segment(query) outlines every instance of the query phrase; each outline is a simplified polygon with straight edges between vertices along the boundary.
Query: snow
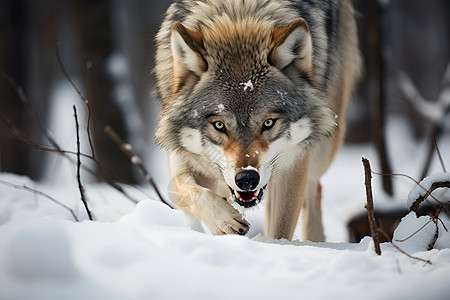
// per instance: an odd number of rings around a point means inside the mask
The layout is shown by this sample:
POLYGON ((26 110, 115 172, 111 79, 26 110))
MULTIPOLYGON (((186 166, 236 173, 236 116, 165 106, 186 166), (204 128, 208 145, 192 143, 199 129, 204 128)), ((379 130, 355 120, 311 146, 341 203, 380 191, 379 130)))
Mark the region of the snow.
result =
POLYGON ((39 219, 28 223, 15 229, 15 233, 6 245, 5 250, 5 262, 6 268, 12 275, 16 277, 36 280, 44 278, 54 279, 63 278, 68 278, 74 275, 74 266, 71 257, 71 246, 67 235, 64 229, 64 222, 56 222, 46 219, 39 219))
POLYGON ((374 253, 371 238, 365 238, 359 244, 295 242, 267 240, 259 236, 253 240, 239 236, 212 236, 192 230, 186 226, 183 213, 151 200, 145 200, 136 206, 135 210, 115 222, 96 222, 86 221, 78 223, 48 218, 25 222, 21 225, 0 227, 0 260, 2 264, 0 287, 0 299, 25 299, 32 294, 34 299, 68 299, 229 299, 236 296, 263 299, 273 299, 280 296, 284 299, 297 299, 301 295, 321 299, 335 299, 337 293, 341 299, 359 298, 363 290, 367 299, 391 299, 400 296, 410 295, 410 299, 430 298, 442 300, 448 291, 445 284, 449 274, 450 249, 435 250, 428 252, 421 250, 412 253, 433 261, 433 266, 428 266, 402 255, 389 244, 382 244, 383 255, 379 257, 374 253))
POLYGON ((254 87, 252 82, 253 81, 249 80, 248 81, 244 83, 245 82, 240 83, 241 86, 243 86, 244 92, 248 89, 250 89, 250 91, 253 91, 254 87))
POLYGON ((131 161, 134 165, 138 165, 143 163, 142 162, 141 160, 138 156, 134 155, 131 157, 131 161))
POLYGON ((430 221, 430 217, 424 216, 418 218, 414 212, 410 212, 408 215, 403 218, 394 233, 393 241, 403 250, 410 253, 417 251, 425 251, 431 242, 435 232, 435 227, 434 223, 430 221), (411 228, 423 228, 415 234, 411 232, 411 228))
POLYGON ((245 167, 242 167, 239 169, 244 170, 248 170, 246 171, 250 170, 255 171, 257 172, 258 170, 254 167, 250 165, 249 165, 245 167))
MULTIPOLYGON (((301 225, 296 229, 294 241, 268 239, 259 234, 263 229, 264 206, 246 212, 246 218, 253 225, 248 236, 212 236, 192 226, 189 218, 181 211, 172 209, 158 201, 151 188, 123 186, 125 190, 140 202, 136 205, 106 184, 84 184, 90 208, 97 221, 89 221, 80 199, 76 179, 59 186, 49 182, 35 182, 26 177, 0 172, 0 299, 112 299, 230 299, 238 297, 252 299, 396 299, 448 299, 448 279, 450 275, 450 236, 439 221, 440 235, 433 250, 426 250, 436 228, 430 217, 420 217, 410 214, 403 218, 394 235, 394 243, 409 254, 431 261, 432 265, 407 257, 388 243, 381 244, 382 256, 375 255, 372 239, 368 236, 358 243, 347 243, 345 223, 352 215, 363 212, 365 200, 363 168, 360 159, 362 155, 370 159, 375 172, 378 166, 374 149, 369 145, 344 146, 323 179, 323 216, 327 243, 301 242, 301 225), (74 222, 69 212, 43 196, 2 184, 2 181, 39 190, 71 207, 82 222, 74 222), (424 225, 423 229, 412 235, 424 225)), ((409 139, 401 124, 396 121, 389 123, 395 128, 388 131, 388 144, 393 154, 394 169, 411 175, 416 171, 410 161, 420 161, 421 146, 409 139)), ((408 191, 414 188, 415 183, 403 178, 394 177, 396 197, 391 199, 381 192, 380 176, 373 175, 375 209, 406 208, 408 191)), ((440 146, 444 161, 449 161, 450 142, 445 138, 440 146)), ((450 229, 450 219, 441 215, 443 223, 450 229)), ((440 164, 433 162, 432 169, 436 174, 440 164)))
POLYGON ((217 113, 221 113, 225 108, 224 104, 220 104, 217 106, 218 108, 216 112, 217 113))
MULTIPOLYGON (((277 90, 277 94, 279 95, 282 100, 286 100, 286 96, 289 94, 280 88, 278 89, 277 90)), ((285 105, 285 102, 283 102, 283 105, 285 105)))

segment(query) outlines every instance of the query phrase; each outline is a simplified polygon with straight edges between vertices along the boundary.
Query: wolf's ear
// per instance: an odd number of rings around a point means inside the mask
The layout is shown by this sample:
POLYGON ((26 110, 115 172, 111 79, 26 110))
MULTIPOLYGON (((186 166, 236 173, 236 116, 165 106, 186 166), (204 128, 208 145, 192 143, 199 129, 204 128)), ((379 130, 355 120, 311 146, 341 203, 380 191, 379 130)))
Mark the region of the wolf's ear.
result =
POLYGON ((204 59, 205 50, 203 46, 203 35, 199 30, 198 32, 187 29, 181 23, 177 22, 172 25, 171 42, 171 47, 173 59, 174 90, 176 91, 181 87, 190 71, 199 77, 207 69, 207 65, 204 59))
POLYGON ((271 51, 269 55, 269 62, 280 70, 293 63, 300 72, 305 73, 310 76, 312 76, 312 56, 313 52, 311 35, 306 21, 302 18, 297 18, 288 25, 281 27, 275 29, 272 35, 271 51))

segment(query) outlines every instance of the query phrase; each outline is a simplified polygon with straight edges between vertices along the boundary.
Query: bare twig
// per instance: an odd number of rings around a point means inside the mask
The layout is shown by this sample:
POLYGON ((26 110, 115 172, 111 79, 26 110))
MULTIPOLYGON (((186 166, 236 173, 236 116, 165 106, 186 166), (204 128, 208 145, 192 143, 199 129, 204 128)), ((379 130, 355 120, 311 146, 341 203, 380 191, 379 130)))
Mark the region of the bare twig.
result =
POLYGON ((95 159, 95 153, 90 133, 91 113, 88 99, 85 97, 75 84, 66 70, 63 64, 60 56, 59 51, 60 42, 57 41, 55 29, 53 28, 54 29, 53 33, 54 37, 55 49, 55 55, 60 69, 67 80, 76 92, 79 98, 84 104, 86 108, 87 112, 87 125, 86 123, 87 130, 86 128, 89 143, 92 154, 92 155, 95 159))
MULTIPOLYGON (((51 146, 42 145, 35 142, 0 114, 0 119, 16 137, 36 150, 51 152, 57 153, 72 163, 76 163, 68 154, 77 154, 73 152, 63 150, 54 139, 47 128, 32 107, 22 87, 15 82, 12 78, 4 72, 0 70, 0 75, 11 87, 16 93, 19 99, 24 106, 26 111, 37 123, 39 129, 47 141, 51 146)), ((96 172, 84 165, 81 167, 85 170, 96 177, 101 181, 105 182, 136 204, 139 201, 132 197, 119 185, 112 179, 111 180, 110 172, 96 160, 94 149, 90 133, 90 114, 89 103, 88 101, 74 83, 65 69, 59 54, 59 44, 56 40, 56 33, 54 33, 55 41, 55 53, 60 68, 62 72, 71 85, 75 90, 87 109, 88 114, 87 123, 87 133, 92 154, 92 156, 81 153, 79 154, 93 160, 101 172, 96 172)))
MULTIPOLYGON (((10 86, 14 90, 25 109, 26 113, 33 119, 35 120, 38 127, 41 132, 46 140, 56 149, 60 150, 60 148, 52 136, 49 131, 40 118, 36 117, 39 116, 31 105, 23 89, 20 85, 16 83, 14 79, 7 74, 1 70, 0 74, 3 78, 10 86)), ((2 121, 7 124, 10 129, 12 125, 9 125, 9 122, 2 117, 2 121)), ((15 133, 20 132, 16 127, 15 130, 11 130, 15 133)))
POLYGON ((378 255, 381 255, 380 242, 379 244, 378 230, 374 214, 373 201, 372 189, 371 182, 371 169, 369 160, 363 157, 362 158, 365 174, 365 183, 366 191, 367 203, 365 207, 368 213, 368 217, 372 238, 374 243, 375 251, 378 255))
MULTIPOLYGON (((438 218, 439 215, 441 210, 446 208, 445 207, 445 206, 441 206, 437 211, 435 216, 434 218, 438 220, 441 224, 446 232, 448 232, 448 230, 445 224, 442 220, 443 219, 438 218)), ((450 201, 448 201, 445 205, 447 206, 450 205, 450 201)))
MULTIPOLYGON (((4 123, 4 124, 16 138, 30 146, 32 149, 37 150, 49 152, 55 152, 60 154, 64 156, 67 154, 76 155, 77 153, 73 151, 65 150, 51 146, 38 143, 34 141, 24 133, 18 128, 12 124, 2 116, 0 114, 0 121, 4 123)), ((91 159, 95 162, 95 159, 89 155, 84 153, 80 153, 83 157, 91 159)), ((74 162, 69 158, 73 164, 74 162)))
POLYGON ((0 183, 4 185, 6 185, 16 189, 24 190, 32 193, 36 195, 39 195, 44 197, 58 205, 69 211, 76 222, 78 222, 79 221, 73 210, 69 207, 52 197, 47 194, 35 189, 29 187, 25 185, 16 185, 0 179, 0 183))
MULTIPOLYGON (((37 115, 30 103, 22 87, 15 82, 11 77, 2 71, 1 70, 0 74, 3 79, 7 82, 16 93, 19 99, 24 106, 26 111, 37 123, 37 125, 44 137, 51 146, 39 144, 35 142, 17 127, 7 120, 4 116, 0 115, 0 121, 2 121, 14 136, 23 142, 29 145, 34 149, 37 150, 57 153, 72 163, 76 163, 68 154, 77 154, 74 152, 63 150, 54 139, 46 127, 37 115)), ((135 203, 139 202, 138 201, 126 193, 124 189, 107 176, 108 173, 104 167, 97 161, 95 157, 82 153, 81 155, 93 160, 102 173, 99 173, 83 165, 82 168, 99 179, 101 181, 105 182, 135 203)))
POLYGON ((376 174, 374 175, 385 176, 394 176, 405 177, 409 179, 418 185, 420 184, 419 181, 418 181, 411 176, 405 174, 397 173, 385 173, 377 172, 372 170, 371 173, 376 174))
POLYGON ((396 244, 392 242, 391 238, 389 236, 384 230, 380 229, 377 230, 387 239, 385 240, 387 240, 399 251, 405 255, 412 259, 418 260, 430 265, 432 265, 431 261, 430 260, 426 260, 418 257, 413 256, 407 253, 396 245, 396 244))
MULTIPOLYGON (((64 150, 60 148, 58 144, 53 139, 53 142, 47 139, 48 142, 52 144, 52 146, 44 145, 37 143, 25 134, 18 128, 12 124, 2 116, 0 114, 0 119, 10 131, 17 138, 31 147, 36 150, 56 153, 60 155, 66 159, 71 163, 75 164, 75 160, 68 155, 77 155, 76 152, 64 150)), ((111 187, 115 189, 126 197, 133 202, 137 203, 138 201, 126 193, 124 189, 105 174, 109 173, 103 165, 93 157, 84 153, 80 153, 80 155, 87 158, 92 160, 97 166, 101 172, 96 172, 88 167, 84 165, 82 165, 83 170, 96 177, 101 181, 108 183, 111 187)))
POLYGON ((153 179, 146 169, 142 163, 141 159, 135 154, 131 145, 124 142, 120 137, 117 132, 114 131, 110 126, 106 126, 104 130, 107 135, 112 139, 125 155, 128 157, 132 164, 136 166, 141 174, 145 177, 145 180, 151 185, 162 202, 168 206, 173 208, 164 198, 160 192, 153 179))
MULTIPOLYGON (((60 69, 65 77, 76 92, 79 98, 85 106, 87 111, 87 123, 86 128, 88 140, 92 155, 92 159, 94 160, 101 171, 105 174, 110 173, 105 171, 105 169, 96 158, 95 152, 91 136, 90 123, 91 125, 91 112, 90 108, 89 101, 83 94, 74 82, 65 68, 59 53, 59 48, 60 44, 57 40, 55 27, 53 27, 53 33, 55 48, 55 55, 60 69)), ((124 189, 117 184, 107 176, 100 176, 103 177, 98 179, 105 181, 129 199, 135 203, 139 202, 126 193, 124 189)), ((98 177, 101 175, 98 174, 94 174, 98 177)))
POLYGON ((426 154, 427 152, 426 158, 423 164, 420 176, 420 178, 425 178, 428 174, 436 147, 436 140, 439 139, 443 132, 443 127, 439 124, 433 124, 431 130, 430 129, 431 134, 431 138, 429 140, 427 147, 426 154))
POLYGON ((77 176, 79 191, 80 191, 81 199, 85 207, 87 213, 90 220, 93 220, 92 215, 88 207, 86 199, 85 194, 84 188, 81 182, 80 169, 81 171, 81 162, 80 147, 79 130, 79 126, 76 108, 74 104, 73 108, 76 128, 77 148, 77 176))
POLYGON ((438 221, 436 219, 432 219, 434 223, 436 228, 435 233, 432 240, 428 246, 427 249, 429 251, 433 249, 437 240, 439 236, 439 230, 438 221))
POLYGON ((448 173, 447 172, 443 159, 439 149, 438 144, 437 146, 436 136, 433 134, 432 136, 434 147, 436 151, 442 168, 444 173, 448 173))
POLYGON ((27 102, 28 104, 28 100, 24 91, 22 87, 16 83, 14 79, 2 70, 0 70, 0 76, 14 89, 22 103, 25 105, 27 102))
MULTIPOLYGON (((421 185, 419 181, 408 175, 404 174, 395 173, 389 174, 381 173, 373 171, 372 172, 373 174, 381 176, 395 176, 404 177, 412 181, 422 188, 425 191, 427 191, 427 189, 421 185)), ((429 196, 434 200, 441 205, 443 205, 443 203, 437 199, 437 198, 430 194, 429 196)), ((438 208, 431 202, 427 199, 426 200, 431 206, 437 210, 438 208)))
POLYGON ((407 237, 403 239, 397 239, 394 241, 399 242, 404 242, 408 240, 418 233, 419 232, 424 228, 431 222, 434 220, 431 217, 427 222, 414 232, 407 237))

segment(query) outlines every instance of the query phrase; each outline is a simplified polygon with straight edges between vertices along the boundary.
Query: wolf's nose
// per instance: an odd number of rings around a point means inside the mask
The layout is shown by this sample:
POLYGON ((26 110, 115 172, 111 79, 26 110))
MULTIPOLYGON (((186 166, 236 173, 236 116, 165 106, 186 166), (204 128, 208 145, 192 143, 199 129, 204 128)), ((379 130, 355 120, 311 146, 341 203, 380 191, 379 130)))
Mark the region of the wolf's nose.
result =
POLYGON ((259 182, 260 178, 258 172, 252 170, 248 170, 244 171, 238 172, 235 178, 236 185, 242 190, 245 191, 253 191, 257 186, 259 182))

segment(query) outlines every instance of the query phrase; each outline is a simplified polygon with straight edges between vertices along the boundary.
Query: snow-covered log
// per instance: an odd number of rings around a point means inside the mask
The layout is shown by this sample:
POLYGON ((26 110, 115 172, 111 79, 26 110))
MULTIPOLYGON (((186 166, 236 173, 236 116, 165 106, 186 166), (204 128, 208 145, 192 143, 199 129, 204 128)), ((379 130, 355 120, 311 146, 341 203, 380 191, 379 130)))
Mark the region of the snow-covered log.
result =
POLYGON ((424 179, 414 188, 409 193, 407 202, 411 212, 412 211, 417 212, 420 204, 429 197, 434 190, 438 188, 450 188, 450 173, 437 173, 424 178, 424 179))

